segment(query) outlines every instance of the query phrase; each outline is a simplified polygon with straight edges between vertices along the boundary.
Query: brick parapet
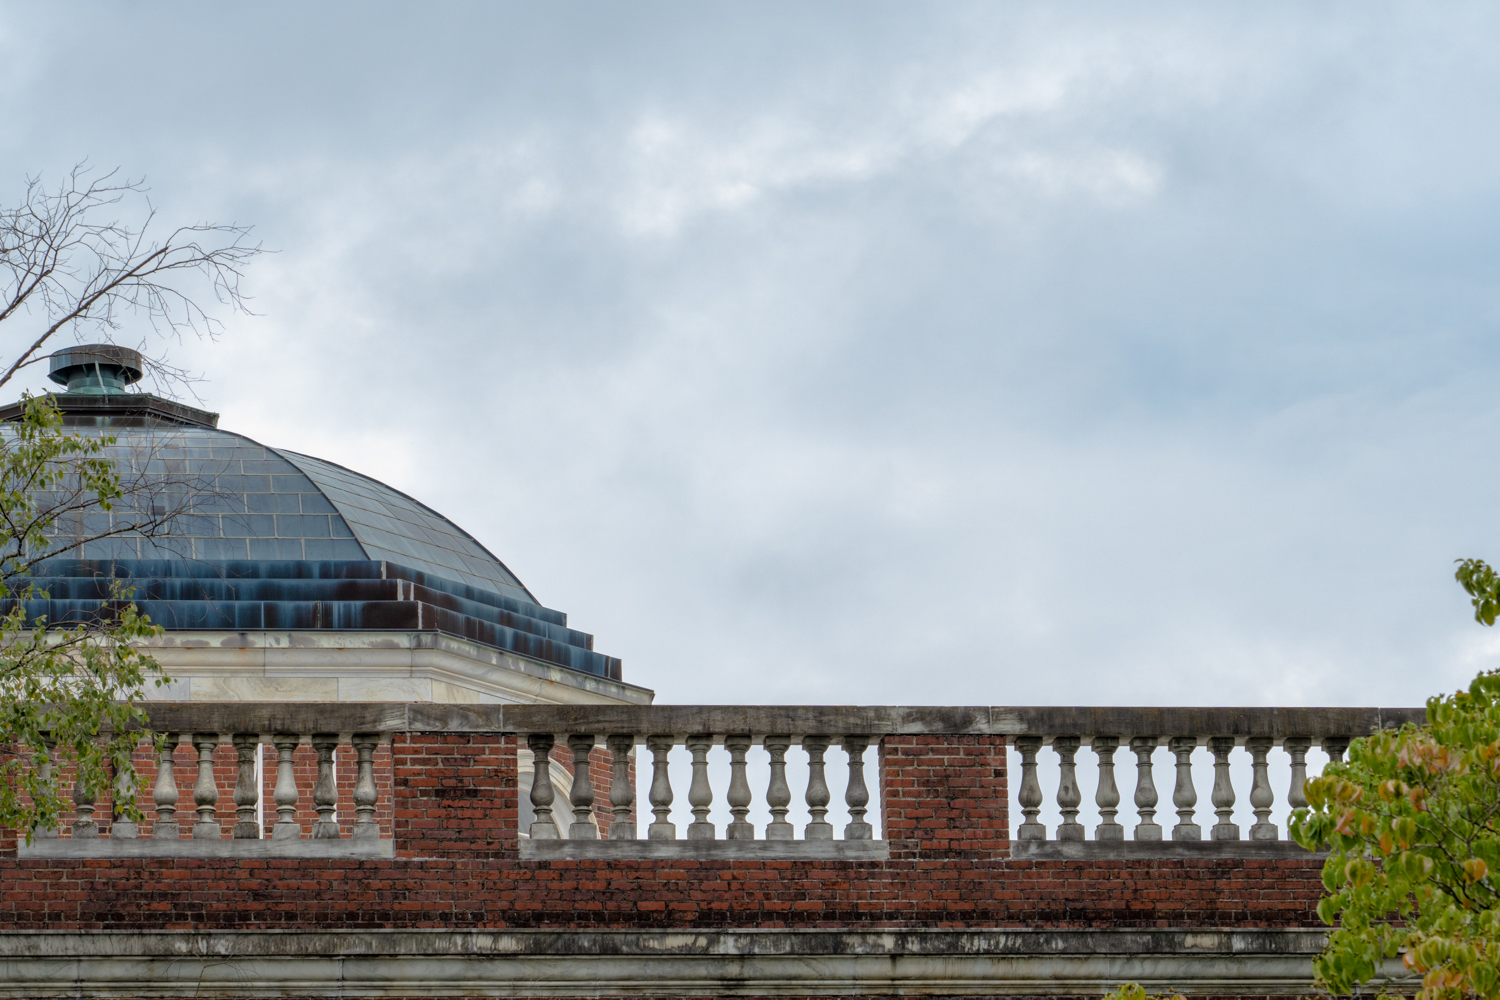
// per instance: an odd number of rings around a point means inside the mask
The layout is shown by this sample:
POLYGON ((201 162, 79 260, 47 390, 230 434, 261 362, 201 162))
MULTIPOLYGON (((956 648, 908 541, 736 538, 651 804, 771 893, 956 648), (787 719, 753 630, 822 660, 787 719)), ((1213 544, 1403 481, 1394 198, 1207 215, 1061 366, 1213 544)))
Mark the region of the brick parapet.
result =
MULTIPOLYGON (((741 860, 520 861, 518 847, 517 736, 499 734, 397 733, 389 746, 395 859, 172 859, 18 860, 13 850, 0 859, 0 929, 333 929, 455 927, 526 928, 682 928, 1317 927, 1320 861, 1312 857, 1288 859, 1013 860, 1008 854, 1004 739, 997 736, 901 735, 882 740, 877 781, 891 857, 885 861, 741 860)), ((593 762, 597 806, 607 806, 607 752, 593 762)), ((232 823, 232 781, 227 766, 221 776, 221 821, 232 823)), ((180 775, 184 827, 191 822, 191 767, 180 775)), ((341 765, 340 787, 353 780, 341 765)))

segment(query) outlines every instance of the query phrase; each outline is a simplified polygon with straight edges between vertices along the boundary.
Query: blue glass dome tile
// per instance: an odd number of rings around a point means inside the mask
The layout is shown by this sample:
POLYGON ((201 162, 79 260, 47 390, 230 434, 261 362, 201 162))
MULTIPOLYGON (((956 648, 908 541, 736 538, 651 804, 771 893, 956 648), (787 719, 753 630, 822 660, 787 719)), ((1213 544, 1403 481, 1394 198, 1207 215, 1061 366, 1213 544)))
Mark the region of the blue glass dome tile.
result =
POLYGON ((281 475, 293 475, 300 474, 296 468, 284 460, 278 459, 247 459, 242 461, 243 471, 248 474, 281 475))
POLYGON ((333 514, 337 511, 333 504, 324 496, 320 493, 305 493, 299 494, 301 502, 301 514, 333 514))
POLYGON ((358 560, 366 557, 363 548, 353 539, 309 539, 304 540, 305 558, 312 560, 358 560))
POLYGON ((283 537, 330 537, 329 520, 328 515, 314 515, 288 514, 275 516, 277 535, 283 537))
POLYGON ((138 539, 123 537, 114 537, 90 542, 82 546, 84 559, 139 559, 138 539))
POLYGON ((198 513, 238 514, 242 516, 245 512, 245 505, 241 494, 205 494, 194 497, 190 508, 198 513))
POLYGON ((169 528, 168 534, 191 537, 217 537, 221 535, 219 517, 212 515, 185 515, 175 518, 169 528))
POLYGON ((193 538, 194 557, 203 560, 242 560, 248 558, 247 540, 243 538, 200 538, 193 538))
POLYGON ((298 494, 247 493, 245 500, 247 508, 251 512, 274 514, 293 514, 300 513, 301 509, 298 494))
POLYGON ((229 514, 221 518, 222 531, 227 535, 255 537, 275 537, 275 518, 270 514, 229 514))
POLYGON ((304 558, 302 539, 258 538, 248 538, 249 556, 252 560, 300 560, 304 558))

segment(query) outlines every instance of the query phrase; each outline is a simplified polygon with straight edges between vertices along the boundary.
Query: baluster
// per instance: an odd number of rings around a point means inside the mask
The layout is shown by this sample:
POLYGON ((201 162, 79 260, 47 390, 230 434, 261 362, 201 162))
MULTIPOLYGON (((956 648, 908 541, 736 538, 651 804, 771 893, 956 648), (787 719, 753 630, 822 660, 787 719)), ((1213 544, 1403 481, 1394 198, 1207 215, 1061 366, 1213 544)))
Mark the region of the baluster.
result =
POLYGON ((158 775, 153 791, 153 801, 157 815, 153 825, 153 839, 176 840, 180 835, 176 805, 180 798, 174 771, 174 753, 180 741, 180 733, 167 733, 163 735, 158 756, 158 775))
POLYGON ((255 761, 259 740, 258 734, 236 733, 231 738, 237 757, 237 779, 234 791, 234 801, 236 805, 236 822, 232 831, 232 839, 259 839, 261 831, 256 818, 259 790, 256 780, 255 761))
POLYGON ((1250 830, 1250 840, 1279 840, 1279 827, 1269 819, 1274 801, 1274 794, 1269 781, 1267 755, 1275 743, 1272 737, 1252 737, 1246 740, 1246 748, 1252 757, 1253 780, 1249 798, 1256 820, 1250 830))
POLYGON ((1169 747, 1176 758, 1176 782, 1172 800, 1177 810, 1179 819, 1173 830, 1173 841, 1201 841, 1201 827, 1193 821, 1197 797, 1192 778, 1191 756, 1199 741, 1196 736, 1178 736, 1170 738, 1169 747))
POLYGON ((528 831, 529 837, 534 840, 551 840, 560 839, 560 833, 552 814, 552 807, 555 797, 550 774, 550 752, 555 742, 553 734, 528 734, 527 743, 533 758, 533 777, 530 798, 534 812, 534 819, 528 831))
POLYGON ((765 736, 763 744, 770 757, 770 776, 766 799, 772 817, 766 829, 765 839, 779 841, 796 839, 793 825, 786 820, 791 794, 785 771, 785 755, 791 745, 790 735, 765 736))
POLYGON ((670 820, 670 809, 673 799, 668 768, 670 751, 675 743, 674 737, 667 735, 655 735, 647 737, 647 746, 653 756, 653 778, 648 797, 653 813, 653 821, 648 827, 648 840, 676 840, 675 826, 670 820))
POLYGON ((573 778, 569 796, 574 817, 569 829, 569 839, 584 840, 598 839, 598 831, 592 820, 592 808, 594 797, 592 782, 590 756, 595 743, 595 736, 591 734, 570 734, 566 740, 573 755, 573 778))
POLYGON ((1015 741, 1015 745, 1022 758, 1022 778, 1017 799, 1022 807, 1023 821, 1018 827, 1017 840, 1046 840, 1046 826, 1036 821, 1043 799, 1037 775, 1036 755, 1044 742, 1040 736, 1020 736, 1015 741))
POLYGON ((1330 763, 1340 763, 1351 741, 1348 736, 1331 736, 1321 739, 1321 747, 1330 759, 1330 763))
POLYGON ((122 769, 117 772, 112 797, 112 818, 110 835, 111 839, 139 839, 139 825, 129 818, 125 810, 135 799, 135 786, 130 772, 122 769))
POLYGON ((352 839, 379 839, 379 829, 375 819, 375 809, 378 798, 378 792, 373 773, 373 755, 380 739, 378 734, 356 734, 351 737, 351 745, 357 756, 357 775, 353 796, 357 818, 351 832, 352 839))
MULTIPOLYGON (((38 766, 38 775, 44 786, 50 783, 53 771, 53 752, 56 744, 54 740, 43 737, 43 748, 38 766)), ((33 839, 58 839, 59 830, 55 827, 38 826, 32 833, 33 839)))
POLYGON ((1056 835, 1057 841, 1081 841, 1085 839, 1085 829, 1076 819, 1082 799, 1077 783, 1074 757, 1082 741, 1076 736, 1058 736, 1053 739, 1052 747, 1060 759, 1060 774, 1057 798, 1061 819, 1056 835))
POLYGON ((337 789, 334 773, 334 755, 337 745, 337 734, 313 734, 311 742, 317 756, 318 773, 313 792, 313 801, 318 817, 313 826, 312 839, 339 839, 341 835, 335 817, 337 801, 337 789))
POLYGON ((805 797, 810 817, 804 832, 804 840, 833 840, 833 827, 824 819, 831 796, 826 780, 824 754, 831 742, 828 736, 820 735, 803 736, 802 746, 809 758, 809 781, 805 797))
POLYGON ((88 790, 77 769, 76 771, 72 794, 72 798, 78 817, 72 825, 72 839, 97 839, 99 835, 98 825, 94 818, 96 797, 95 793, 88 790))
POLYGON ((303 830, 296 818, 296 808, 299 798, 295 772, 294 755, 301 741, 300 736, 295 734, 275 734, 272 741, 278 755, 277 781, 273 793, 278 815, 278 819, 272 830, 272 839, 276 841, 301 839, 303 830))
POLYGON ((863 755, 870 742, 869 735, 846 735, 843 740, 843 747, 848 756, 849 774, 845 797, 850 819, 844 830, 844 840, 873 840, 873 826, 864 820, 870 795, 865 782, 863 766, 863 755))
POLYGON ((637 828, 633 810, 635 791, 630 772, 630 754, 634 746, 635 738, 633 734, 614 734, 607 737, 606 744, 612 755, 612 781, 610 795, 612 809, 609 840, 637 840, 637 828))
POLYGON ((194 733, 192 743, 198 754, 196 782, 194 788, 194 800, 198 817, 193 827, 193 839, 221 839, 222 832, 216 817, 216 805, 218 798, 218 791, 214 773, 214 756, 219 740, 217 733, 194 733))
POLYGON ((726 840, 755 840, 755 827, 745 819, 753 796, 746 775, 746 754, 752 744, 751 735, 734 735, 726 737, 725 746, 731 757, 731 779, 726 795, 732 818, 726 829, 726 840))
POLYGON ((1291 777, 1288 795, 1289 806, 1293 809, 1307 808, 1307 804, 1304 787, 1306 779, 1306 754, 1312 743, 1311 737, 1286 737, 1283 742, 1283 747, 1291 759, 1291 777))
POLYGON ((1154 781, 1152 756, 1161 739, 1157 736, 1138 736, 1131 739, 1130 747, 1137 757, 1137 781, 1134 800, 1139 820, 1133 832, 1133 838, 1137 841, 1158 842, 1162 840, 1162 828, 1154 819, 1159 796, 1154 781))
POLYGON ((1116 783, 1114 767, 1114 755, 1120 743, 1118 736, 1094 736, 1091 741, 1091 747, 1098 757, 1099 778, 1095 799, 1099 810, 1101 821, 1096 829, 1095 840, 1100 841, 1124 841, 1124 828, 1116 819, 1120 797, 1116 783))
POLYGON ((694 819, 687 828, 687 840, 716 840, 716 828, 707 818, 713 797, 708 777, 707 755, 712 745, 712 737, 709 733, 688 736, 686 746, 692 756, 692 777, 688 797, 694 819))
POLYGON ((1217 821, 1211 829, 1211 840, 1240 840, 1239 826, 1232 821, 1233 809, 1236 798, 1229 771, 1229 756, 1237 741, 1232 737, 1210 737, 1209 742, 1210 749, 1214 756, 1215 777, 1211 793, 1211 802, 1215 809, 1217 821))

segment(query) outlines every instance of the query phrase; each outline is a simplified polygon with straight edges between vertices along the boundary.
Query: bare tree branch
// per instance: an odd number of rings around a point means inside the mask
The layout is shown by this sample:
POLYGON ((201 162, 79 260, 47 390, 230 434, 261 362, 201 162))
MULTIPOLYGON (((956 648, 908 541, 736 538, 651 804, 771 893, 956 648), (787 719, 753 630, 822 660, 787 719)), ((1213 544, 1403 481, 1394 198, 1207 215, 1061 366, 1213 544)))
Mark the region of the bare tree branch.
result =
MULTIPOLYGON (((248 227, 204 223, 178 227, 157 237, 157 214, 142 182, 119 178, 118 169, 98 176, 86 162, 78 164, 55 190, 46 188, 39 177, 28 178, 22 203, 0 211, 0 324, 32 316, 40 328, 17 345, 17 351, 0 374, 1 387, 22 369, 44 358, 43 349, 58 333, 68 332, 113 342, 127 317, 143 318, 156 335, 180 338, 184 332, 213 339, 223 330, 223 322, 205 307, 206 295, 233 312, 250 313, 241 282, 245 264, 263 251, 259 243, 250 244, 248 227), (112 209, 139 202, 139 223, 120 220, 112 209)), ((184 371, 153 358, 156 373, 169 386, 187 382, 184 371)))

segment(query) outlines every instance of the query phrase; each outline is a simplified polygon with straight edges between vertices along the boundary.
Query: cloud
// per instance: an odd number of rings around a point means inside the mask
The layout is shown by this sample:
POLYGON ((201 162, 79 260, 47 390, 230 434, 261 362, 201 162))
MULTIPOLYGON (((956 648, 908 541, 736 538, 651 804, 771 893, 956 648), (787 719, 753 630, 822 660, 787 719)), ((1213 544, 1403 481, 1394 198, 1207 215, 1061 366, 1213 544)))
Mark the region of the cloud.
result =
POLYGON ((8 174, 69 164, 81 151, 147 174, 170 211, 251 222, 278 253, 252 272, 258 317, 236 319, 223 345, 183 345, 224 425, 385 478, 463 524, 666 701, 1413 703, 1495 659, 1448 576, 1450 559, 1492 546, 1495 214, 1492 12, 1387 8, 1367 17, 1293 6, 1134 9, 961 5, 872 7, 858 17, 801 8, 609 16, 585 33, 564 13, 460 6, 428 19, 310 11, 289 40, 271 15, 182 19, 148 7, 81 25, 64 13, 3 22, 35 59, 0 99, 8 174), (140 87, 164 95, 149 124, 99 106, 120 48, 141 52, 140 87))

